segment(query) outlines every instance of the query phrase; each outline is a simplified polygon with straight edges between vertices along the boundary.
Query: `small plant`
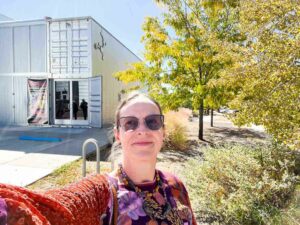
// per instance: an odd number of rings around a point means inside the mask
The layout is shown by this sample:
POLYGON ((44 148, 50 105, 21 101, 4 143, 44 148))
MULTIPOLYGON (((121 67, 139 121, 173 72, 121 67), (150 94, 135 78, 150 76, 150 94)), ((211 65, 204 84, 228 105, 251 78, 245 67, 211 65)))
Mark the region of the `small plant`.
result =
POLYGON ((258 149, 253 149, 242 146, 226 146, 228 147, 209 148, 204 151, 205 160, 201 162, 193 160, 188 162, 186 173, 188 187, 194 210, 197 215, 201 215, 199 220, 205 222, 218 222, 222 224, 270 224, 269 221, 275 221, 271 224, 276 224, 276 218, 279 218, 281 208, 285 206, 293 192, 297 178, 294 174, 294 165, 292 155, 280 146, 271 146, 258 149))

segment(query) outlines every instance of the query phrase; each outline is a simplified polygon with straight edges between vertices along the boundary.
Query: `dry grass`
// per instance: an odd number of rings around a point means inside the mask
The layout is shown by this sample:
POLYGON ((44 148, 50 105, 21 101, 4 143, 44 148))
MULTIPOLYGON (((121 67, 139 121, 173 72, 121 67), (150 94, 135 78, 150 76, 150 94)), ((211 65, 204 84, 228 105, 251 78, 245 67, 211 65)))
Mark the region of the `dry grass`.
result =
MULTIPOLYGON (((56 170, 51 174, 39 180, 34 183, 27 186, 27 188, 31 189, 32 190, 47 190, 57 188, 61 188, 71 183, 76 182, 82 178, 82 159, 72 162, 61 167, 56 170)), ((87 169, 87 175, 95 173, 96 169, 96 162, 94 158, 89 159, 93 161, 87 161, 86 167, 87 169)), ((110 172, 111 168, 111 166, 109 162, 102 162, 101 160, 100 165, 100 173, 105 173, 110 172)))
POLYGON ((173 149, 182 151, 186 150, 188 146, 187 143, 188 140, 187 127, 189 115, 188 111, 184 109, 180 109, 179 111, 170 111, 165 114, 166 134, 165 144, 168 149, 173 149))

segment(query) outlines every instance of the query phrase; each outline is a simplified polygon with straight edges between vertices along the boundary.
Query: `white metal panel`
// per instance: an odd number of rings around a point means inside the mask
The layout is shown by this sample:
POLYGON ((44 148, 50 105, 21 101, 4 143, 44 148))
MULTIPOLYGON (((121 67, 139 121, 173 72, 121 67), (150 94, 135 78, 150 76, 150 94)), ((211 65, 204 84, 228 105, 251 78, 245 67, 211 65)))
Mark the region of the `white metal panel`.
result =
POLYGON ((20 26, 14 28, 14 36, 13 40, 14 44, 14 72, 26 72, 30 71, 29 64, 30 66, 29 57, 29 26, 20 26))
POLYGON ((39 24, 13 23, 5 23, 0 25, 0 73, 4 73, 5 75, 9 73, 19 73, 23 74, 33 72, 47 72, 46 65, 46 25, 39 24))
POLYGON ((54 80, 52 79, 48 79, 48 97, 49 113, 49 124, 54 124, 55 118, 55 95, 54 84, 54 80))
POLYGON ((89 95, 90 93, 89 100, 89 109, 88 107, 89 113, 89 117, 90 125, 94 127, 102 127, 102 81, 101 77, 96 77, 92 78, 89 78, 89 95))
POLYGON ((50 21, 50 69, 51 73, 58 74, 86 74, 88 77, 88 73, 90 70, 90 63, 89 56, 90 52, 89 45, 90 38, 89 37, 90 28, 89 24, 90 22, 87 18, 82 20, 82 19, 60 20, 50 21))
POLYGON ((0 27, 0 73, 9 73, 13 72, 13 29, 9 27, 0 27))
POLYGON ((80 89, 79 96, 79 100, 85 99, 89 99, 88 84, 89 86, 88 80, 83 80, 79 82, 79 91, 80 89))
POLYGON ((47 68, 46 64, 47 60, 46 59, 47 55, 46 50, 47 52, 47 46, 46 48, 47 40, 46 25, 34 25, 30 26, 30 71, 33 72, 47 72, 47 68))
POLYGON ((13 87, 12 82, 12 77, 5 76, 1 76, 0 79, 0 88, 1 92, 0 97, 0 104, 1 102, 0 109, 0 124, 12 124, 14 119, 13 106, 12 87, 13 87))
POLYGON ((14 123, 17 124, 27 124, 27 100, 28 102, 27 95, 27 78, 25 77, 13 77, 13 86, 14 106, 14 123))

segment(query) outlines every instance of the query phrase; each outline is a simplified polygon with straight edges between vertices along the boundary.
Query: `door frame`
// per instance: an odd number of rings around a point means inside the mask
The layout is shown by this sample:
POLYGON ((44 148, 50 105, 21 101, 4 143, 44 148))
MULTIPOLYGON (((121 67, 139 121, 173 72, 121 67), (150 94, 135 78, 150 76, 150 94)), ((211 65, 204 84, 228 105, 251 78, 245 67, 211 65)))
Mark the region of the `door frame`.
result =
MULTIPOLYGON (((73 126, 80 125, 89 125, 89 119, 85 120, 74 120, 73 117, 73 105, 71 104, 73 101, 73 87, 72 82, 74 81, 87 80, 88 83, 88 79, 86 78, 79 78, 77 79, 73 78, 71 79, 53 79, 53 85, 52 89, 53 95, 53 115, 52 115, 54 119, 53 120, 55 125, 75 125, 73 126), (56 119, 56 97, 55 84, 57 81, 68 82, 69 82, 70 90, 69 89, 70 93, 70 119, 56 119)), ((88 101, 86 102, 89 102, 89 98, 88 101)), ((89 116, 89 113, 88 114, 89 116)))

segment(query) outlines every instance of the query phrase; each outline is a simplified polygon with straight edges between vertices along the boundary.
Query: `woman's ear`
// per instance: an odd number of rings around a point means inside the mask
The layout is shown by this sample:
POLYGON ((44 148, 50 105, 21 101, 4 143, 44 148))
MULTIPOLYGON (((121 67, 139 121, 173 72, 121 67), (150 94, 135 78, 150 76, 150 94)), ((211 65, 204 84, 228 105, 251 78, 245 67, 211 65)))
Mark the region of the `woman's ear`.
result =
POLYGON ((114 133, 115 139, 118 143, 120 140, 119 135, 120 137, 119 131, 117 127, 114 127, 114 133))

